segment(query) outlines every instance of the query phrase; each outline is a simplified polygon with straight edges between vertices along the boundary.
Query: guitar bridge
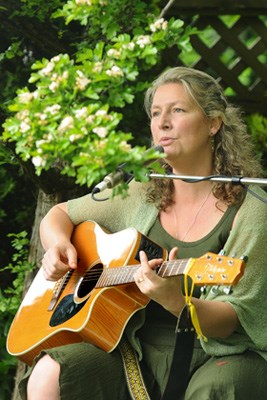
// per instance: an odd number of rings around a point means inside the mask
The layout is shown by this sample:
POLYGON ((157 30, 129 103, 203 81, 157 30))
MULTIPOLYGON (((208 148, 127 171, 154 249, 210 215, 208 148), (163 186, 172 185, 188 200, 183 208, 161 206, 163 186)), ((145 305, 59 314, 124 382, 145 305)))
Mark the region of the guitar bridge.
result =
POLYGON ((55 307, 60 296, 67 284, 73 272, 73 270, 69 270, 63 277, 56 282, 55 287, 53 293, 53 295, 51 299, 48 307, 48 311, 52 311, 55 307))

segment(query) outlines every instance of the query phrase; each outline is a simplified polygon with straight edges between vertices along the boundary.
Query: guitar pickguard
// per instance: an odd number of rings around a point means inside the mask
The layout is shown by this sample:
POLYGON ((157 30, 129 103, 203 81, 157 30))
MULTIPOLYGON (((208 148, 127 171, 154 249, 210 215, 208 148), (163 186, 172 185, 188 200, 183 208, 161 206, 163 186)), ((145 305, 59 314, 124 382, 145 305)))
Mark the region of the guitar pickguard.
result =
POLYGON ((156 258, 163 258, 163 248, 158 245, 147 237, 143 235, 142 234, 140 244, 135 256, 135 258, 139 263, 140 261, 139 253, 141 249, 142 250, 146 252, 149 261, 150 260, 156 258))
MULTIPOLYGON (((86 271, 84 275, 78 280, 74 294, 69 294, 62 298, 55 309, 53 314, 50 320, 49 325, 52 327, 58 326, 76 315, 82 308, 86 303, 89 298, 91 293, 94 288, 97 281, 103 270, 103 264, 98 263, 86 271)), ((78 260, 78 266, 80 261, 78 260)))
POLYGON ((68 294, 70 295, 65 296, 59 303, 55 309, 49 323, 50 326, 53 327, 57 326, 63 323, 71 318, 78 313, 81 309, 86 303, 86 301, 83 302, 78 304, 74 302, 74 298, 72 294, 68 294))

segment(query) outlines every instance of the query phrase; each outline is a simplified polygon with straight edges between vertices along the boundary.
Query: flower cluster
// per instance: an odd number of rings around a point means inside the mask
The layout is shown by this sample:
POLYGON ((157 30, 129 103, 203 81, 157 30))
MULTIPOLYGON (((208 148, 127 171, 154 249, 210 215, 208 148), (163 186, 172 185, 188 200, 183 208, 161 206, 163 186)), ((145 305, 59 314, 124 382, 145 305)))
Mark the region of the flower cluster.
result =
POLYGON ((168 26, 168 22, 165 20, 163 19, 165 18, 161 18, 157 20, 154 23, 150 24, 150 28, 151 32, 155 32, 161 30, 165 31, 166 30, 168 26))
MULTIPOLYGON (((32 72, 29 82, 35 88, 32 92, 28 88, 20 89, 9 110, 14 114, 4 123, 3 140, 15 142, 17 154, 25 161, 31 160, 38 174, 57 165, 63 165, 62 173, 76 177, 78 183, 90 186, 119 164, 125 161, 133 164, 133 170, 137 159, 142 159, 143 148, 132 148, 128 143, 132 138, 132 134, 119 131, 118 125, 123 117, 117 110, 132 102, 138 90, 142 91, 148 86, 146 82, 137 81, 140 70, 147 70, 159 61, 159 51, 169 46, 177 45, 183 29, 182 21, 172 19, 168 22, 161 18, 152 22, 151 18, 143 25, 143 35, 138 28, 135 34, 120 34, 105 42, 98 42, 93 49, 78 52, 76 59, 72 59, 66 54, 60 54, 48 60, 37 61, 32 67, 32 72)), ((100 11, 97 7, 101 7, 102 15, 106 16, 110 2, 94 0, 69 0, 65 5, 71 19, 85 18, 100 11)))

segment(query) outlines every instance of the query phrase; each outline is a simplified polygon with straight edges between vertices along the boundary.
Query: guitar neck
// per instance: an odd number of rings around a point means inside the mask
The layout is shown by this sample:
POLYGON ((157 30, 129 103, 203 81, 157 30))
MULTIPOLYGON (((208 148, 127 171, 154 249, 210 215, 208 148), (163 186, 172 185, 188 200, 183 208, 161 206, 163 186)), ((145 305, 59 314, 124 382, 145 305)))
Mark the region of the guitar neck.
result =
MULTIPOLYGON (((140 268, 140 264, 135 264, 137 265, 108 268, 105 268, 102 273, 95 286, 95 288, 107 287, 125 284, 134 282, 134 275, 139 268, 140 268)), ((161 277, 165 278, 173 276, 182 275, 186 269, 189 264, 191 259, 183 259, 177 260, 165 261, 155 270, 157 274, 161 277)))

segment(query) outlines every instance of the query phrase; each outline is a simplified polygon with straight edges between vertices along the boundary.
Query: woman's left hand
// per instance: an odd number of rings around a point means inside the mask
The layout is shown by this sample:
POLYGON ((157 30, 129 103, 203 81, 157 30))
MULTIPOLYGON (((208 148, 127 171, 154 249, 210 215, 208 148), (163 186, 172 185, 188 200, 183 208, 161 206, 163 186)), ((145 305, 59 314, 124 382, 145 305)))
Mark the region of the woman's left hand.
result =
MULTIPOLYGON (((141 292, 164 307, 168 311, 177 316, 179 315, 185 304, 184 296, 183 296, 181 288, 180 277, 175 277, 163 278, 157 275, 155 269, 162 264, 163 259, 155 259, 148 261, 147 255, 144 251, 140 251, 140 259, 141 265, 135 275, 135 281, 141 292)), ((169 257, 169 260, 174 260, 176 257, 178 249, 176 247, 171 250, 169 257)))

